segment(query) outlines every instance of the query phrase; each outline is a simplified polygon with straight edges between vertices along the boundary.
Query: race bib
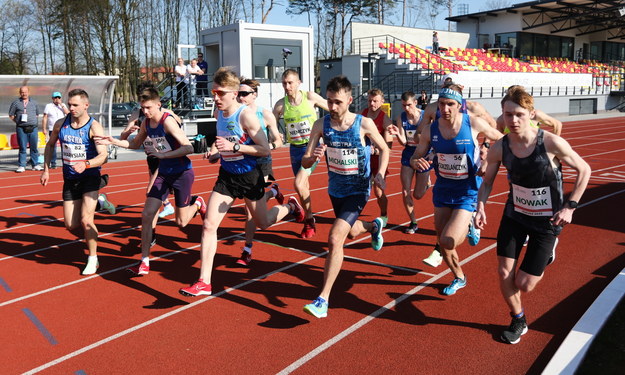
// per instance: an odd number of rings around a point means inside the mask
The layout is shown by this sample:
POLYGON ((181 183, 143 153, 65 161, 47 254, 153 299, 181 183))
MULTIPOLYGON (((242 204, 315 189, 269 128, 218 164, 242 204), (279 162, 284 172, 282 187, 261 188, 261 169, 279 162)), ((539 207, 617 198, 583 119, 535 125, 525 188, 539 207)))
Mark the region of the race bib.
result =
POLYGON ((62 153, 63 163, 72 166, 79 162, 83 162, 87 160, 86 156, 85 145, 83 144, 63 144, 62 153))
POLYGON ((416 130, 406 130, 406 145, 409 146, 413 146, 413 147, 417 145, 415 138, 416 130))
POLYGON ((20 122, 27 122, 28 120, 28 115, 26 113, 22 113, 20 118, 20 122))
POLYGON ((462 180, 467 179, 469 175, 468 171, 467 154, 447 154, 437 153, 438 161, 438 169, 440 176, 450 179, 455 180, 462 180))
POLYGON ((514 208, 515 211, 528 216, 544 216, 549 217, 553 216, 553 208, 551 198, 550 187, 530 188, 512 184, 512 188, 514 208))
POLYGON ((145 151, 149 153, 162 153, 167 152, 172 150, 171 146, 165 137, 148 137, 144 140, 143 144, 145 151))
POLYGON ((335 173, 343 175, 355 175, 359 173, 358 162, 358 154, 356 148, 338 148, 328 147, 326 150, 329 170, 335 173))
POLYGON ((288 122, 287 127, 289 134, 289 139, 293 142, 299 142, 307 140, 310 138, 311 128, 309 122, 305 121, 289 123, 288 122))

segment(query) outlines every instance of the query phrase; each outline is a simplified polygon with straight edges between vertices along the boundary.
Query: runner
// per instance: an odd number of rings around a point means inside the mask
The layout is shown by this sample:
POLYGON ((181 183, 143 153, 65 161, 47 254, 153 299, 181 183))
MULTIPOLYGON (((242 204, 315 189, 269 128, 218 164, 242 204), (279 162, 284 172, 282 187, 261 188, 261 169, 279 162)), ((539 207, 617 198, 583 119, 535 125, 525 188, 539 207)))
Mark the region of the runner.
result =
MULTIPOLYGON (((384 104, 384 93, 380 90, 375 88, 368 91, 368 107, 362 111, 362 115, 372 119, 376 126, 379 132, 383 137, 390 150, 393 140, 391 135, 387 131, 388 126, 392 124, 391 120, 382 109, 382 105, 384 104)), ((377 202, 380 208, 380 217, 383 222, 383 226, 386 227, 388 220, 388 200, 383 189, 375 185, 373 188, 374 193, 377 198, 377 202)), ((371 157, 371 170, 377 170, 379 162, 379 150, 375 146, 372 150, 373 154, 371 157)), ((384 171, 385 179, 388 174, 388 169, 384 171)))
POLYGON ((46 146, 44 168, 40 178, 41 184, 45 187, 50 180, 49 175, 50 162, 58 140, 61 146, 63 163, 63 209, 65 225, 68 230, 72 231, 82 226, 87 247, 89 254, 86 266, 82 271, 82 275, 90 275, 95 274, 99 265, 97 255, 98 230, 93 220, 99 198, 99 189, 105 186, 107 179, 100 175, 101 166, 107 162, 107 152, 106 147, 94 144, 94 138, 103 135, 103 129, 100 123, 88 114, 89 102, 89 95, 82 89, 73 89, 68 94, 69 115, 57 121, 54 126, 46 146))
POLYGON ((162 203, 173 188, 176 205, 176 224, 181 228, 185 227, 198 212, 204 218, 206 206, 202 197, 192 196, 191 191, 194 179, 194 173, 191 163, 187 155, 193 152, 193 148, 180 126, 170 114, 162 110, 159 92, 154 88, 147 88, 138 96, 142 110, 145 114, 145 119, 141 124, 138 134, 131 141, 115 139, 111 136, 104 136, 96 137, 97 143, 105 145, 111 144, 125 148, 136 149, 143 145, 149 158, 157 158, 158 162, 158 172, 148 193, 142 214, 142 223, 141 240, 142 258, 139 264, 128 269, 132 273, 136 275, 148 275, 150 267, 149 263, 150 249, 152 245, 153 233, 152 227, 162 203))
POLYGON ((237 198, 243 198, 247 208, 259 229, 265 229, 279 221, 291 212, 298 222, 304 221, 304 212, 295 197, 290 197, 287 204, 274 206, 268 211, 265 196, 265 182, 256 158, 269 156, 270 152, 267 138, 263 132, 255 112, 236 101, 241 82, 234 72, 225 68, 221 68, 214 74, 212 92, 218 110, 217 117, 217 138, 212 146, 208 159, 214 163, 220 157, 221 166, 216 184, 209 199, 207 212, 204 220, 201 247, 201 268, 199 280, 190 286, 178 291, 186 296, 211 295, 211 280, 213 263, 217 248, 217 230, 226 213, 237 198))
POLYGON ((428 126, 424 127, 414 154, 411 159, 411 166, 421 172, 429 168, 432 162, 423 158, 431 146, 436 154, 433 163, 437 177, 433 191, 434 215, 438 241, 445 261, 454 275, 454 279, 451 284, 443 289, 443 295, 454 295, 458 289, 466 287, 466 277, 461 267, 457 249, 466 237, 470 222, 477 203, 477 193, 482 179, 476 175, 480 165, 479 150, 477 138, 480 133, 493 140, 500 138, 501 134, 484 120, 460 113, 462 102, 461 88, 456 84, 440 90, 438 101, 441 117, 428 126))
POLYGON ((301 238, 311 238, 316 234, 315 220, 313 214, 309 186, 309 177, 315 168, 316 163, 309 168, 301 168, 301 160, 309 140, 311 128, 317 117, 315 106, 327 111, 328 110, 326 102, 321 96, 311 91, 300 90, 301 81, 298 72, 292 69, 286 69, 282 76, 282 84, 285 91, 285 97, 279 100, 274 106, 273 113, 276 119, 284 118, 287 140, 290 146, 290 153, 292 169, 295 176, 295 189, 301 200, 305 213, 305 220, 303 229, 301 233, 301 238))
MULTIPOLYGON (((271 111, 256 104, 256 100, 258 96, 258 88, 260 85, 258 81, 241 77, 240 79, 241 83, 238 94, 238 101, 248 106, 250 110, 255 112, 263 131, 268 139, 271 151, 283 146, 282 138, 277 128, 276 120, 271 111)), ((252 253, 253 241, 256 230, 256 225, 250 212, 246 209, 247 215, 247 219, 245 227, 245 244, 241 256, 236 263, 243 266, 249 266, 252 260, 252 253)), ((258 157, 257 163, 264 177, 265 185, 269 184, 269 180, 274 181, 271 155, 264 157, 258 157)), ((265 193, 265 200, 275 197, 279 204, 283 204, 284 196, 280 193, 278 184, 273 184, 272 188, 265 193)))
POLYGON ((390 135, 397 136, 398 141, 405 147, 402 153, 400 178, 402 185, 403 204, 410 219, 410 225, 405 229, 405 233, 410 234, 416 233, 418 229, 418 225, 416 216, 414 212, 414 203, 412 197, 419 200, 424 196, 430 185, 429 180, 429 173, 430 169, 422 172, 416 172, 410 165, 410 159, 416 148, 419 136, 417 131, 420 123, 422 112, 417 106, 415 93, 408 91, 402 94, 401 98, 404 111, 396 120, 396 125, 392 124, 387 128, 390 135), (413 191, 412 187, 412 181, 416 174, 416 181, 417 181, 413 191))
POLYGON ((387 168, 390 151, 372 120, 349 111, 349 106, 352 102, 352 85, 345 76, 336 76, 328 82, 326 94, 330 114, 316 121, 312 130, 310 142, 302 161, 302 167, 309 167, 315 164, 325 153, 329 177, 328 190, 336 218, 330 231, 328 242, 328 253, 325 264, 323 285, 319 296, 311 303, 304 306, 304 311, 318 318, 326 317, 332 287, 340 271, 344 255, 344 242, 347 237, 353 238, 367 232, 371 233, 373 250, 380 250, 383 245, 382 229, 383 225, 381 218, 377 218, 372 222, 365 222, 357 219, 369 199, 371 182, 370 157, 370 141, 380 150, 379 169, 375 172, 374 183, 381 188, 386 188, 383 173, 387 168), (322 137, 323 143, 318 143, 322 137))
POLYGON ((531 292, 543 277, 546 266, 555 260, 555 250, 562 227, 571 222, 573 213, 586 188, 591 172, 589 165, 579 156, 563 138, 532 126, 534 115, 533 98, 521 87, 511 88, 502 100, 503 118, 510 132, 494 144, 488 154, 488 167, 479 194, 478 210, 475 220, 476 227, 483 229, 487 222, 485 205, 501 163, 507 168, 511 188, 504 210, 497 237, 498 273, 502 295, 509 308, 512 319, 509 327, 502 333, 501 338, 505 343, 516 344, 528 330, 526 318, 521 300, 521 292, 531 292), (561 162, 567 163, 577 173, 574 185, 567 202, 563 204, 562 169, 561 162), (526 235, 529 240, 523 261, 517 270, 517 265, 526 235))
MULTIPOLYGON (((486 121, 492 128, 497 128, 496 122, 493 118, 480 103, 474 101, 470 101, 463 98, 460 108, 460 113, 469 115, 473 118, 480 118, 486 121)), ((423 113, 421 123, 422 128, 432 123, 441 116, 437 101, 433 102, 428 105, 423 113)), ((442 263, 443 256, 440 250, 440 245, 437 243, 431 254, 423 260, 424 263, 434 267, 436 267, 442 263)), ((467 234, 470 246, 476 246, 479 242, 481 234, 479 230, 473 225, 473 220, 471 220, 467 234)), ((480 147, 480 159, 483 161, 477 173, 479 177, 484 173, 486 166, 485 160, 489 143, 486 139, 483 139, 480 147)), ((454 84, 452 77, 446 77, 441 88, 446 88, 454 84)), ((417 186, 420 190, 424 189, 417 180, 417 186)), ((462 94, 463 85, 457 85, 462 94)))
MULTIPOLYGON (((551 128, 551 132, 559 136, 561 135, 562 127, 562 122, 548 115, 544 112, 538 109, 534 109, 534 116, 530 122, 530 126, 537 128, 544 128, 545 126, 551 128)), ((497 128, 502 134, 507 134, 511 131, 505 126, 503 114, 496 119, 497 128)), ((518 88, 524 89, 524 86, 514 85, 508 88, 508 91, 518 88)))

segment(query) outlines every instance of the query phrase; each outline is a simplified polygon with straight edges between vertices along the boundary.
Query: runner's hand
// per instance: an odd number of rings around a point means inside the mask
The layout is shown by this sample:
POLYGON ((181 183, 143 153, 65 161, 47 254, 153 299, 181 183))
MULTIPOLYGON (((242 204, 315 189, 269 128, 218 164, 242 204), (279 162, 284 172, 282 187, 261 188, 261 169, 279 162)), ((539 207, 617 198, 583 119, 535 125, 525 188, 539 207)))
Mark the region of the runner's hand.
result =
POLYGON ((421 172, 425 171, 429 169, 432 163, 432 161, 427 160, 424 158, 420 158, 418 159, 411 159, 410 163, 412 168, 421 172))
POLYGON ((571 223, 574 209, 573 209, 566 207, 564 208, 563 208, 554 215, 551 219, 553 225, 558 226, 563 226, 568 224, 571 223))
POLYGON ((40 177, 40 181, 42 185, 43 186, 47 186, 47 185, 49 181, 49 175, 48 171, 44 170, 41 175, 40 177))
POLYGON ((233 151, 233 146, 234 144, 223 137, 217 136, 215 141, 215 145, 217 148, 219 152, 229 151, 233 151))
POLYGON ((376 184, 380 189, 384 190, 386 187, 386 182, 383 175, 381 173, 377 173, 375 177, 374 178, 374 184, 376 184))
POLYGON ((485 230, 484 229, 487 224, 487 218, 484 210, 482 209, 478 209, 474 218, 473 217, 475 227, 481 230, 485 230))
POLYGON ((313 155, 316 159, 316 161, 319 161, 325 154, 326 148, 328 147, 324 144, 319 144, 313 151, 313 155))
POLYGON ((97 145, 109 145, 113 144, 114 139, 112 136, 108 135, 94 135, 93 138, 97 145))
POLYGON ((397 126, 393 124, 392 124, 387 127, 388 134, 395 136, 399 134, 399 130, 397 126))

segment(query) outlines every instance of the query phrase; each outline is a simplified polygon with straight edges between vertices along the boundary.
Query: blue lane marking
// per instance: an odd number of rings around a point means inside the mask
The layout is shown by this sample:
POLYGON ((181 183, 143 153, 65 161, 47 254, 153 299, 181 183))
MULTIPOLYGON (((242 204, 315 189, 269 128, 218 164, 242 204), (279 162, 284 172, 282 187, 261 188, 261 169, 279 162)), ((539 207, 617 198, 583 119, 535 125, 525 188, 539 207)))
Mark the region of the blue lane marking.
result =
POLYGON ((56 340, 52 335, 45 327, 39 319, 28 309, 24 308, 22 309, 25 314, 42 334, 49 342, 50 344, 55 345, 59 343, 56 340))
POLYGON ((5 290, 7 292, 12 292, 12 290, 8 284, 1 278, 0 279, 0 286, 2 286, 5 290))
POLYGON ((79 370, 75 372, 75 375, 87 375, 87 373, 83 370, 79 370))

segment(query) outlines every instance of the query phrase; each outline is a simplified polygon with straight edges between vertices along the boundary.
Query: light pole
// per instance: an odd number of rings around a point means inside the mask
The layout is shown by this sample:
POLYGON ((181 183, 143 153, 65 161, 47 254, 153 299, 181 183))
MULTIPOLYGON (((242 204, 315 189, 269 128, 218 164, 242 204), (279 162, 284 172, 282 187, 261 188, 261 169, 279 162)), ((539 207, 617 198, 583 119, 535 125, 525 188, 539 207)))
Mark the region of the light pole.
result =
POLYGON ((373 73, 374 71, 372 63, 374 61, 379 59, 379 53, 368 53, 368 90, 372 89, 373 85, 373 73))

